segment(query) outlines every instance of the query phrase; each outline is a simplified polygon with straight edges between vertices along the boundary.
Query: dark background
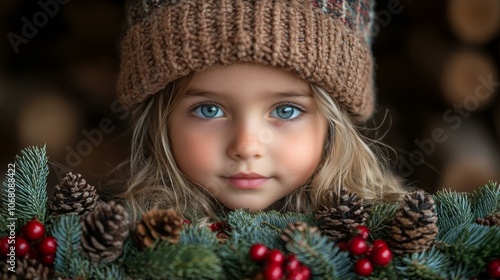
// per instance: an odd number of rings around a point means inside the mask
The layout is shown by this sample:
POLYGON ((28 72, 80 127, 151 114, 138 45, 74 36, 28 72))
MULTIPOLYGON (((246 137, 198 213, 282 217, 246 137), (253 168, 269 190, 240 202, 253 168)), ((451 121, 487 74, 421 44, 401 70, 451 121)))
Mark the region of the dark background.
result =
MULTIPOLYGON (((373 120, 368 123, 368 134, 391 147, 385 150, 396 172, 406 179, 407 183, 432 191, 445 187, 463 191, 471 191, 491 180, 500 180, 500 108, 498 67, 500 58, 500 0, 453 0, 443 1, 421 0, 377 1, 377 35, 374 39, 373 52, 375 57, 378 110, 373 120)), ((0 8, 0 174, 4 174, 8 163, 25 146, 46 143, 51 166, 50 186, 56 184, 66 170, 82 173, 88 181, 98 186, 103 185, 106 174, 127 157, 129 146, 127 113, 115 101, 115 87, 118 70, 118 42, 123 31, 124 13, 122 0, 41 0, 1 0, 0 8), (49 15, 39 3, 57 3, 49 15), (34 29, 25 26, 37 23, 34 29)))

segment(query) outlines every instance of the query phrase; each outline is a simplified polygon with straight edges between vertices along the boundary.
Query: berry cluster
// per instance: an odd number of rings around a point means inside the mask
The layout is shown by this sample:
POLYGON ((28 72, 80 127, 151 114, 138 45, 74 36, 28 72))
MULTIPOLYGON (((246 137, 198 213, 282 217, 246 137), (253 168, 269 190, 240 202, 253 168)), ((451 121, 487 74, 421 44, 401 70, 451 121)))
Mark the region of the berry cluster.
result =
POLYGON ((26 223, 21 229, 21 235, 9 236, 0 238, 0 256, 7 257, 15 255, 17 257, 25 257, 35 259, 39 259, 41 263, 48 265, 52 265, 54 262, 57 245, 56 239, 52 236, 45 236, 46 230, 43 224, 39 222, 36 218, 26 223))
POLYGON ((491 261, 490 261, 487 266, 488 276, 494 279, 500 279, 500 259, 496 259, 491 261))
POLYGON ((369 229, 365 226, 358 226, 354 234, 354 237, 347 242, 340 242, 336 245, 342 250, 347 250, 354 256, 359 257, 355 263, 355 271, 360 276, 369 276, 373 271, 374 265, 383 266, 387 266, 392 261, 393 255, 385 241, 380 239, 375 240, 370 244, 367 240, 369 236, 369 229))
POLYGON ((306 266, 300 263, 298 259, 293 255, 286 256, 283 252, 277 249, 270 249, 262 244, 258 243, 251 246, 249 253, 251 258, 254 262, 264 263, 263 276, 265 280, 280 280, 284 279, 289 280, 308 280, 311 275, 310 269, 306 266))

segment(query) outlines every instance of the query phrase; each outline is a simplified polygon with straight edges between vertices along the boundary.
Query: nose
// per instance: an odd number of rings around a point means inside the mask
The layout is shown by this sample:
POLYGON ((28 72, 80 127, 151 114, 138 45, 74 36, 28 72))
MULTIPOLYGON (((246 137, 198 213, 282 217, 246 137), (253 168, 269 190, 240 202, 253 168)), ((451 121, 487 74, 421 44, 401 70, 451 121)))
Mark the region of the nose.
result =
POLYGON ((260 139, 259 135, 259 131, 262 130, 258 125, 246 123, 242 124, 235 125, 231 139, 227 149, 228 156, 233 159, 238 160, 243 160, 256 159, 261 158, 264 154, 265 150, 265 146, 260 139))

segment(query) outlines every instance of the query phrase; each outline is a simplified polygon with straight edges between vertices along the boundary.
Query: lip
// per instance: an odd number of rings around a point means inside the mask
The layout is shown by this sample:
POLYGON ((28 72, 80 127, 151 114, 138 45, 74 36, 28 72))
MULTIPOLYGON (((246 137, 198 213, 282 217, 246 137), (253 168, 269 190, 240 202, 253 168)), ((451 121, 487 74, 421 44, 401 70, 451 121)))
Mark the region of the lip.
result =
POLYGON ((240 189, 257 189, 263 186, 270 178, 261 175, 256 173, 240 173, 227 177, 223 177, 234 187, 240 189))

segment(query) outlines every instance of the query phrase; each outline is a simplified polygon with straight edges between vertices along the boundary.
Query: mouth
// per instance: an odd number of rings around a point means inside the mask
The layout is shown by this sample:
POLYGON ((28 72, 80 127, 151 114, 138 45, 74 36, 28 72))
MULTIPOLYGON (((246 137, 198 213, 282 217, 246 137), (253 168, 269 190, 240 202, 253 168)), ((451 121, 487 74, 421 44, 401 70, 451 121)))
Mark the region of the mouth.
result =
POLYGON ((271 177, 266 177, 256 173, 237 173, 239 174, 232 175, 228 177, 224 177, 224 179, 228 181, 232 186, 238 189, 257 189, 263 186, 270 178, 271 177))

